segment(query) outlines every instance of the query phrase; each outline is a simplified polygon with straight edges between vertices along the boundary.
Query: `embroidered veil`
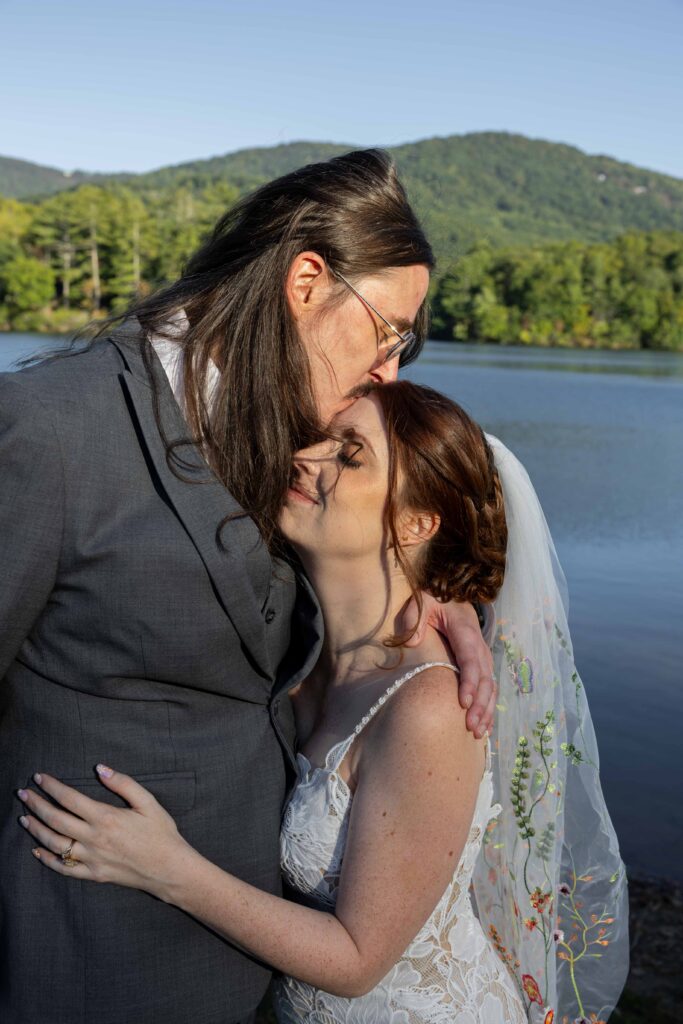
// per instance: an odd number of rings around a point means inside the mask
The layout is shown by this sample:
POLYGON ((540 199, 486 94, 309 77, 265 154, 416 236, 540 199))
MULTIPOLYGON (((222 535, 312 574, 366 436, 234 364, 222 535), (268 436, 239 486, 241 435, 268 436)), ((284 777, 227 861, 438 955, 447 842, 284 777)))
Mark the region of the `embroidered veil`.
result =
POLYGON ((541 506, 523 465, 497 438, 487 435, 502 484, 509 533, 505 582, 495 602, 488 609, 487 634, 492 647, 500 697, 492 732, 494 799, 503 805, 503 813, 491 822, 472 876, 478 917, 515 977, 532 1024, 567 1024, 606 1021, 624 986, 629 964, 627 880, 616 837, 601 790, 597 744, 583 685, 575 667, 567 622, 568 605, 566 583, 541 506))

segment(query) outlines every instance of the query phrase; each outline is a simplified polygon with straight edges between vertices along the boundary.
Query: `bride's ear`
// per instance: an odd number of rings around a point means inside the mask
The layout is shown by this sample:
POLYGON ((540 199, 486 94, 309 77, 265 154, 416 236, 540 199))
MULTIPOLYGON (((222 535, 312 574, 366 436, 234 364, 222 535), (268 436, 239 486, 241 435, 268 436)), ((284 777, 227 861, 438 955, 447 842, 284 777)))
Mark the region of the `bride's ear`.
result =
POLYGON ((401 518, 399 533, 400 542, 402 547, 409 547, 426 543, 437 533, 441 523, 440 517, 436 513, 418 512, 406 512, 401 518))

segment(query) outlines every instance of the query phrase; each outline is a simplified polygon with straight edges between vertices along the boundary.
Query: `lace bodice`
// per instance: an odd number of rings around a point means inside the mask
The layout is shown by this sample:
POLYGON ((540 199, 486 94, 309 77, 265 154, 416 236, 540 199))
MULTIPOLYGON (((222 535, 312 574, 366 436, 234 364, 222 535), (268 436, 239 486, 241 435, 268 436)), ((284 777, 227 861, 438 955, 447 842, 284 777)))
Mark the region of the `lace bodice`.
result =
MULTIPOLYGON (((351 999, 331 995, 288 976, 277 980, 274 993, 274 1004, 280 1024, 451 1024, 522 1024, 528 1017, 510 974, 481 928, 471 906, 469 894, 470 879, 488 822, 502 811, 500 804, 492 804, 491 754, 487 738, 485 766, 466 843, 453 876, 432 914, 394 967, 369 994, 351 999)), ((314 901, 322 909, 334 911, 347 836, 353 795, 338 771, 356 737, 398 689, 424 669, 438 665, 453 668, 449 663, 428 662, 413 669, 395 681, 356 726, 354 732, 331 748, 322 767, 313 767, 303 753, 298 754, 299 777, 286 808, 281 831, 281 862, 283 874, 289 885, 314 901)))

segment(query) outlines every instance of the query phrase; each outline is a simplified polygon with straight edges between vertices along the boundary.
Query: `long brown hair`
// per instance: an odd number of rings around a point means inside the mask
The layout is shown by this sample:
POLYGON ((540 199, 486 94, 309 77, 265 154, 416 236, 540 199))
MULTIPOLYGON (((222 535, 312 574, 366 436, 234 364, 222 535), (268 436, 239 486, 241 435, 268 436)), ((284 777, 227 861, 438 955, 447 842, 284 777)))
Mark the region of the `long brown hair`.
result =
MULTIPOLYGON (((372 149, 353 152, 285 174, 242 199, 218 221, 210 236, 187 262, 180 278, 171 285, 131 305, 123 316, 135 313, 146 330, 163 336, 168 319, 183 307, 190 323, 183 340, 187 414, 193 438, 201 442, 211 468, 247 513, 253 517, 269 544, 275 536, 277 517, 289 482, 292 454, 318 440, 325 425, 318 422, 308 359, 290 313, 285 292, 286 275, 296 255, 309 249, 324 257, 332 273, 340 272, 352 281, 389 268, 420 264, 433 268, 434 256, 387 153, 372 149), (216 358, 222 372, 209 409, 203 399, 211 358, 216 358)), ((427 329, 427 306, 423 302, 414 327, 421 348, 427 329)), ((104 335, 119 316, 101 323, 94 337, 104 335)), ((330 302, 342 301, 348 290, 340 283, 330 302)), ((148 342, 144 342, 148 367, 152 357, 148 342)), ((174 463, 169 443, 166 456, 174 463)))
MULTIPOLYGON (((431 388, 403 380, 379 385, 374 383, 355 389, 358 395, 374 394, 380 402, 386 422, 389 456, 389 480, 384 524, 393 546, 393 552, 407 578, 420 608, 424 591, 441 601, 492 602, 503 583, 506 561, 507 529, 502 490, 492 451, 480 426, 455 402, 431 388), (412 563, 402 551, 397 528, 398 514, 405 509, 438 515, 441 523, 434 536, 424 546, 418 558, 412 563)), ((404 644, 408 635, 387 640, 389 647, 404 644)))

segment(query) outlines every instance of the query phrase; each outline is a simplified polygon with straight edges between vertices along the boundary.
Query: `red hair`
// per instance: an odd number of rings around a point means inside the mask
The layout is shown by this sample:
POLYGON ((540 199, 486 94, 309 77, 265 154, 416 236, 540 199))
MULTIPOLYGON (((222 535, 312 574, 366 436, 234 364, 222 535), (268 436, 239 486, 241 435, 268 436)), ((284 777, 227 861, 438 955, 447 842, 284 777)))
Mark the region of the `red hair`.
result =
MULTIPOLYGON (((426 591, 442 602, 461 601, 488 603, 494 599, 503 583, 506 559, 507 529, 502 491, 492 452, 482 430, 458 404, 433 389, 403 381, 365 385, 355 391, 360 396, 374 394, 379 401, 385 417, 389 452, 389 486, 384 523, 394 545, 394 550, 417 601, 421 606, 421 592, 426 591), (441 522, 435 534, 425 545, 418 559, 411 563, 402 552, 396 528, 397 514, 405 509, 437 515, 441 522), (402 481, 399 489, 399 469, 402 481)), ((408 636, 387 641, 392 645, 404 644, 408 636)))

